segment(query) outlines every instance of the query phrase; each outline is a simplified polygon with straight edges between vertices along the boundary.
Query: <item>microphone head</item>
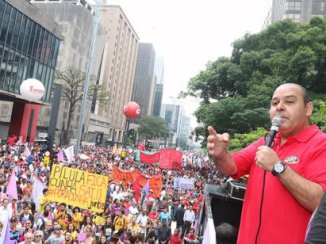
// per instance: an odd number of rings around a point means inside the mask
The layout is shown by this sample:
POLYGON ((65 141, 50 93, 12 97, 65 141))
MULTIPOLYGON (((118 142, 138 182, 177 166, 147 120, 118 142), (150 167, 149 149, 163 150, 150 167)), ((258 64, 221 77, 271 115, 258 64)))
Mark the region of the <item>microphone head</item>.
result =
POLYGON ((281 116, 277 115, 273 117, 272 122, 272 128, 278 128, 275 130, 279 130, 277 129, 282 125, 283 121, 283 118, 281 116))

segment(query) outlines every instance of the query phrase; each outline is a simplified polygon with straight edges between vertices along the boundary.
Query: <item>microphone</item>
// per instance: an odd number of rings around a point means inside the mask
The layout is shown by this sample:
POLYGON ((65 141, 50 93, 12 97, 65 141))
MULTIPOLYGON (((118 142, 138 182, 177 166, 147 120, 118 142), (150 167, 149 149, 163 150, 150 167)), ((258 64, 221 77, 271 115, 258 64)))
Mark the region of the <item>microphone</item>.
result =
POLYGON ((270 131, 267 135, 265 141, 265 146, 271 147, 273 141, 275 136, 278 131, 280 126, 282 125, 283 121, 282 117, 278 115, 276 115, 272 120, 272 125, 270 131))

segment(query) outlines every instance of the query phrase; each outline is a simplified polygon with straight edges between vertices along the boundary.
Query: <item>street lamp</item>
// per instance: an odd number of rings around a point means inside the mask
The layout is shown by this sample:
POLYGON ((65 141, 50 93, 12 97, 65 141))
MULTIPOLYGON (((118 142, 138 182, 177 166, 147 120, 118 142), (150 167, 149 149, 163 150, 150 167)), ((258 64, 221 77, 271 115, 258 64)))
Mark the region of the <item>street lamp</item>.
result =
POLYGON ((124 134, 123 139, 123 147, 126 147, 127 142, 128 138, 128 134, 130 119, 137 119, 140 113, 140 107, 137 103, 132 101, 132 102, 127 103, 124 107, 124 111, 123 112, 126 117, 127 117, 126 122, 124 134))

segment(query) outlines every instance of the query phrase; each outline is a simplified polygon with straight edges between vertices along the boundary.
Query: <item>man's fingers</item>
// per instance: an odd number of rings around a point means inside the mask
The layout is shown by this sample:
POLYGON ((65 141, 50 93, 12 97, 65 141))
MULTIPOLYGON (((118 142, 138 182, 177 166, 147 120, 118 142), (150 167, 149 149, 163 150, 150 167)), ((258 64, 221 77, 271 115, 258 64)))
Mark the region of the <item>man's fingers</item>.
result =
POLYGON ((228 133, 218 134, 217 133, 215 129, 211 126, 208 126, 208 142, 211 142, 216 139, 219 141, 225 142, 228 143, 230 139, 230 137, 228 133))
POLYGON ((208 126, 208 131, 209 135, 216 135, 217 134, 215 130, 212 126, 208 126))
POLYGON ((222 141, 227 142, 229 142, 230 138, 229 134, 227 133, 223 133, 222 136, 222 141))

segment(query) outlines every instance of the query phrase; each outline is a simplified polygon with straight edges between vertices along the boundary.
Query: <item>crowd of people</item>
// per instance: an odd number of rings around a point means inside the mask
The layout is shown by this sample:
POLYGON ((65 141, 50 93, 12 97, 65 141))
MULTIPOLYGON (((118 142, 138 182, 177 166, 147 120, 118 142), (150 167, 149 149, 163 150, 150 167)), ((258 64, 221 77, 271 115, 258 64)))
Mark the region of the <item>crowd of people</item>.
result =
POLYGON ((156 164, 145 164, 136 159, 136 149, 132 148, 87 146, 82 148, 81 154, 73 160, 66 158, 62 161, 62 148, 54 146, 50 161, 45 159, 46 149, 43 145, 24 144, 14 136, 5 143, 1 141, 0 150, 0 244, 8 240, 13 243, 51 243, 55 244, 68 243, 139 243, 191 244, 204 242, 207 236, 197 236, 195 231, 198 226, 199 213, 203 204, 203 191, 205 184, 221 185, 226 179, 225 174, 236 178, 250 174, 244 200, 239 232, 228 223, 222 223, 215 228, 217 243, 305 243, 317 243, 316 240, 325 240, 325 212, 326 168, 324 164, 326 156, 326 134, 319 130, 316 125, 310 125, 310 118, 313 108, 305 88, 296 84, 288 83, 278 86, 273 95, 269 111, 271 120, 277 117, 278 123, 273 125, 266 138, 261 138, 239 152, 229 153, 227 149, 231 139, 227 133, 218 134, 213 127, 208 126, 207 150, 215 165, 211 164, 209 158, 192 152, 184 152, 180 171, 162 169, 156 164), (47 185, 50 179, 50 167, 58 163, 64 166, 110 177, 115 168, 126 171, 137 170, 147 178, 162 176, 162 182, 158 196, 153 193, 153 189, 142 188, 140 200, 131 184, 111 179, 108 184, 106 199, 102 213, 98 213, 62 202, 50 201, 47 196, 49 190, 45 187, 37 205, 33 196, 33 186, 38 180, 47 185), (174 180, 179 177, 193 179, 193 185, 188 189, 175 187, 174 180), (14 172, 18 197, 8 193, 10 179, 14 172), (98 221, 99 217, 105 221, 98 221))
POLYGON ((205 183, 220 184, 223 177, 212 170, 208 158, 192 152, 185 152, 183 156, 182 171, 175 171, 163 170, 156 164, 143 164, 135 159, 136 149, 132 148, 125 149, 117 146, 110 147, 86 146, 81 148, 81 154, 88 158, 77 157, 74 162, 58 161, 58 152, 63 149, 54 145, 51 157, 51 163, 45 163, 44 158, 47 149, 45 145, 24 144, 19 141, 9 140, 7 144, 2 142, 0 152, 0 242, 5 240, 4 226, 8 217, 9 221, 9 230, 11 243, 51 243, 55 244, 68 243, 169 243, 200 243, 200 238, 194 233, 203 199, 203 191, 205 183), (153 197, 151 188, 147 193, 143 191, 141 198, 137 203, 132 184, 124 184, 110 180, 107 191, 107 196, 104 211, 100 214, 61 202, 52 202, 47 199, 47 188, 44 189, 38 207, 33 198, 33 185, 36 178, 46 184, 49 182, 51 164, 61 164, 62 165, 98 174, 110 176, 113 167, 118 167, 123 170, 138 169, 144 176, 151 177, 158 175, 162 175, 162 189, 159 197, 153 197), (192 189, 175 189, 173 183, 174 177, 182 177, 194 179, 194 185, 192 189), (17 188, 17 199, 7 193, 9 180, 13 172, 15 173, 17 188), (105 223, 96 222, 97 215, 105 219, 105 223), (30 153, 26 154, 26 147, 30 153))

